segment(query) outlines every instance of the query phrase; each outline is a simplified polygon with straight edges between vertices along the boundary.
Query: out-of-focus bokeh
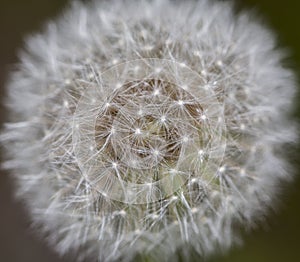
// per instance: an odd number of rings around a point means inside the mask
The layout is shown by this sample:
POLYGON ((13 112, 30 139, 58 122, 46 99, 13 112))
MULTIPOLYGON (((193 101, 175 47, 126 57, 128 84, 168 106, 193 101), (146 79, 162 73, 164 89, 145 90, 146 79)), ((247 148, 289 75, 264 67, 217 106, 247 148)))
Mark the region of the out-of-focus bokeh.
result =
MULTIPOLYGON (((267 219, 265 224, 260 226, 250 234, 245 234, 244 243, 241 247, 234 248, 224 256, 218 255, 206 262, 265 262, 300 261, 300 156, 299 147, 288 153, 290 161, 294 167, 296 178, 292 184, 284 185, 284 191, 282 198, 282 203, 277 212, 271 213, 267 219)), ((59 14, 70 1, 64 0, 0 0, 0 106, 0 122, 5 121, 6 113, 3 106, 5 91, 5 83, 8 79, 9 72, 17 61, 17 55, 24 42, 24 37, 42 30, 45 23, 59 14)), ((60 258, 46 243, 38 233, 30 229, 30 222, 25 208, 14 200, 13 183, 6 172, 1 171, 0 176, 0 261, 7 262, 64 262, 73 261, 71 257, 60 258)), ((235 0, 237 10, 254 9, 266 23, 270 27, 277 33, 280 45, 290 51, 290 59, 286 62, 293 67, 300 78, 300 0, 287 0, 283 1, 271 0, 235 0)), ((295 100, 295 118, 300 119, 300 95, 295 100)), ((298 90, 300 91, 300 84, 298 90)))

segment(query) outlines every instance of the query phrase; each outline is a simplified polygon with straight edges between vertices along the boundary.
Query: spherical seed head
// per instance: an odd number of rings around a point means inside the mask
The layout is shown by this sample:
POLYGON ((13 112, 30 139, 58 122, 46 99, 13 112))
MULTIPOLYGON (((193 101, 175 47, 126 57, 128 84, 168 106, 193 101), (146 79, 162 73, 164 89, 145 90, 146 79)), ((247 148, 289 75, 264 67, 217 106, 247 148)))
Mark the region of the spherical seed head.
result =
POLYGON ((101 261, 129 261, 140 252, 155 261, 170 260, 175 249, 190 245, 201 255, 206 256, 220 248, 228 248, 237 238, 232 226, 236 222, 248 227, 259 219, 273 203, 278 182, 290 178, 286 165, 278 151, 282 144, 294 141, 295 135, 292 123, 287 116, 295 90, 292 72, 281 65, 282 53, 275 48, 276 44, 271 33, 245 14, 236 16, 227 3, 207 1, 185 1, 179 3, 166 0, 98 2, 88 6, 76 3, 57 22, 51 22, 45 32, 28 40, 27 49, 21 57, 21 68, 12 75, 9 90, 10 123, 6 124, 1 139, 7 150, 8 158, 4 166, 12 170, 18 183, 17 193, 26 203, 34 221, 43 226, 56 250, 64 254, 71 249, 80 252, 78 259, 90 258, 101 261))

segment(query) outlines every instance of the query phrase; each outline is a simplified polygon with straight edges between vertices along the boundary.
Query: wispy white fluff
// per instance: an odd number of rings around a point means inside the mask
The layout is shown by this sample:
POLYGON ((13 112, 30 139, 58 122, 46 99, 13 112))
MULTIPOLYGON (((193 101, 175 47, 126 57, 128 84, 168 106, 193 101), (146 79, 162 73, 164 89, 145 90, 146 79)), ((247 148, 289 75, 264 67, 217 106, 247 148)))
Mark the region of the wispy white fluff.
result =
POLYGON ((8 91, 7 105, 10 110, 10 122, 5 124, 1 139, 7 150, 7 159, 2 166, 12 170, 18 185, 17 193, 26 203, 34 221, 48 233, 50 243, 62 254, 70 251, 77 252, 79 260, 86 258, 101 261, 129 261, 140 253, 155 261, 177 260, 174 256, 176 249, 190 246, 203 257, 220 250, 225 250, 238 240, 233 227, 237 224, 249 227, 262 217, 273 204, 280 181, 291 178, 281 152, 281 146, 295 140, 295 130, 288 116, 295 90, 294 74, 282 65, 283 54, 276 46, 273 35, 246 13, 235 15, 228 3, 209 1, 134 1, 100 1, 87 6, 76 3, 56 21, 49 23, 45 32, 28 39, 26 50, 21 55, 19 69, 11 75, 8 91))

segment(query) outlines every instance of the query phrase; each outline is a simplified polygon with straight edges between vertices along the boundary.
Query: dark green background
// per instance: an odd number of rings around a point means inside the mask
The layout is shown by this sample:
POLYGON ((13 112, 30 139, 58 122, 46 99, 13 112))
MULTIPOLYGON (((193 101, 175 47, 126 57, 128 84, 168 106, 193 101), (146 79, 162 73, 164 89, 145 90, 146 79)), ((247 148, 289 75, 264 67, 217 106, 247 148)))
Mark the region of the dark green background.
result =
MULTIPOLYGON (((300 261, 300 178, 299 149, 295 149, 289 153, 289 158, 294 166, 296 178, 294 183, 285 187, 283 202, 277 213, 271 214, 265 224, 261 226, 251 233, 245 236, 244 246, 234 248, 225 256, 218 255, 207 262, 254 262, 265 262, 300 261)), ((29 230, 29 222, 25 211, 22 206, 13 200, 13 185, 6 172, 1 172, 0 177, 0 261, 7 262, 45 262, 72 261, 71 257, 60 258, 33 232, 29 230)), ((0 0, 0 96, 4 96, 4 86, 9 70, 17 60, 17 51, 23 44, 23 37, 27 35, 42 29, 42 25, 50 18, 58 14, 68 1, 62 0, 0 0)), ((292 0, 278 1, 274 0, 235 0, 238 9, 254 9, 277 34, 281 45, 291 51, 289 63, 299 75, 300 63, 300 0, 292 0)), ((0 109, 0 122, 5 121, 5 112, 1 98, 0 109)), ((295 118, 299 119, 299 94, 295 101, 298 107, 295 111, 295 118)))

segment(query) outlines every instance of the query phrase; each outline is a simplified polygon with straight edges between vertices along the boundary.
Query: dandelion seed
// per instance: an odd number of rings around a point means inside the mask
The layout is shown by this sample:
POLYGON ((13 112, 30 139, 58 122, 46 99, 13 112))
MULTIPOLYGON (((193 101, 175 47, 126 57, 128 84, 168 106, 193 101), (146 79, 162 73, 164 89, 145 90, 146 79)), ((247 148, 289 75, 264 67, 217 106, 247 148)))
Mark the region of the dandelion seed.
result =
POLYGON ((207 71, 203 69, 203 71, 202 69, 200 73, 202 74, 200 75, 207 76, 207 71))
POLYGON ((69 79, 65 79, 64 83, 66 84, 64 85, 70 85, 71 84, 71 80, 69 79))
POLYGON ((160 95, 158 94, 160 93, 158 89, 155 89, 153 93, 154 96, 160 95))
POLYGON ((203 120, 206 120, 207 118, 207 117, 204 113, 203 116, 202 114, 200 118, 203 120))
POLYGON ((155 72, 158 73, 160 73, 162 69, 160 68, 155 68, 155 72))
POLYGON ((63 102, 64 107, 68 108, 69 106, 69 102, 66 100, 64 100, 64 104, 63 102))
POLYGON ((182 85, 182 89, 187 90, 188 88, 188 86, 186 85, 182 85))
POLYGON ((154 150, 153 153, 156 157, 157 156, 160 154, 159 150, 154 150))
POLYGON ((199 150, 198 153, 198 155, 202 156, 204 153, 204 151, 203 150, 199 150))
POLYGON ((192 208, 191 211, 192 214, 194 214, 198 212, 198 209, 196 208, 192 208))
POLYGON ((240 169, 240 174, 241 176, 245 176, 246 174, 246 170, 243 168, 240 169))
POLYGON ((178 105, 182 106, 184 103, 182 100, 180 100, 176 103, 178 103, 178 105))
POLYGON ((112 62, 113 65, 116 65, 118 63, 118 59, 113 59, 112 62))
POLYGON ((189 141, 189 137, 185 136, 182 138, 183 143, 184 142, 185 143, 189 141))
POLYGON ((136 136, 137 135, 141 134, 141 129, 139 128, 138 127, 135 131, 136 136))
POLYGON ((216 63, 217 66, 222 67, 223 66, 223 62, 221 60, 217 60, 216 63))
POLYGON ((223 166, 222 165, 219 169, 220 174, 221 173, 225 173, 223 172, 227 169, 223 166))

